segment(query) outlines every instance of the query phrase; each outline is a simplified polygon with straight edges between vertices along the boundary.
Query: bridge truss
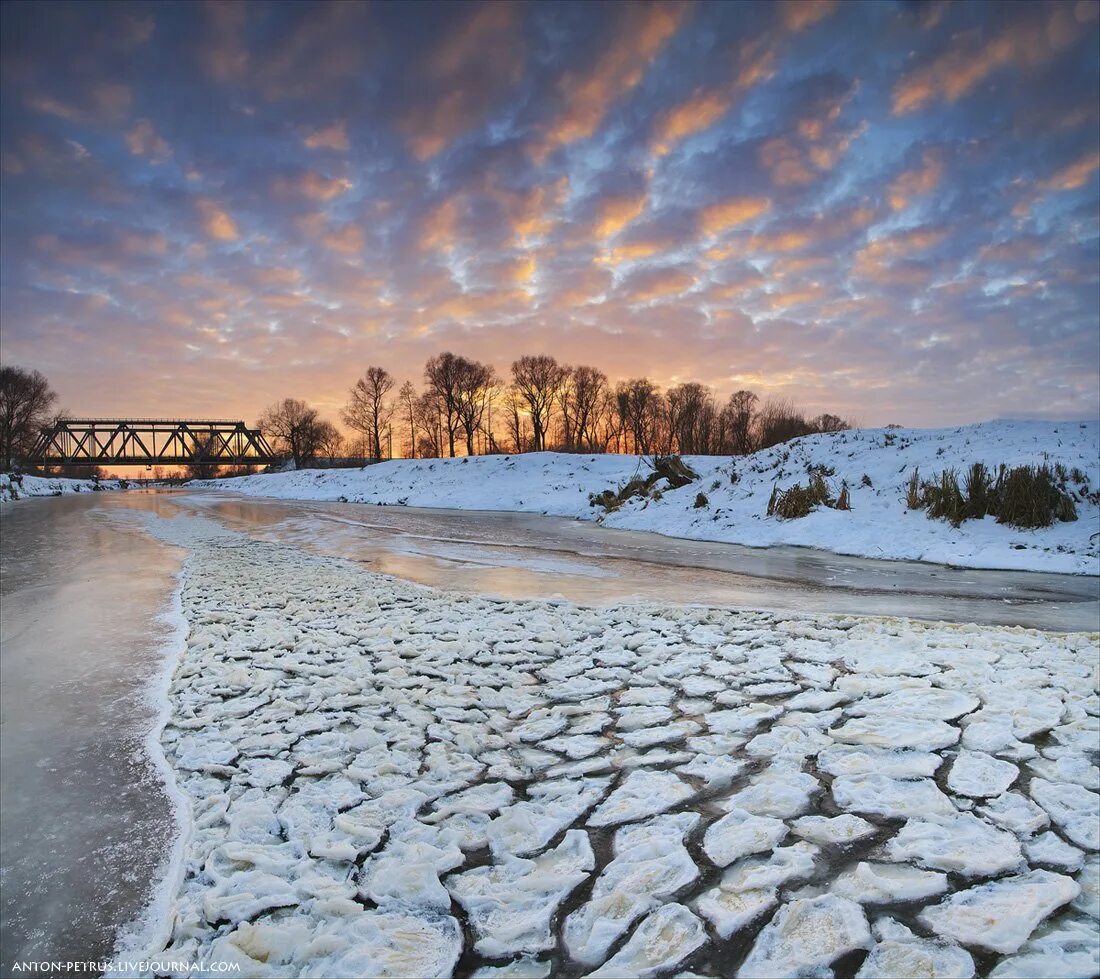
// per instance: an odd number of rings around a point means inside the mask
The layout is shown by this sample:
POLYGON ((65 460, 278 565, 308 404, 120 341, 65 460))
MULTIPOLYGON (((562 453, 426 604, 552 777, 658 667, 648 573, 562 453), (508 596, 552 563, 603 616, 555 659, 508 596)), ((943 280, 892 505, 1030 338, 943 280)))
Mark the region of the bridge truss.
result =
POLYGON ((220 465, 267 465, 277 458, 259 430, 247 427, 243 421, 221 420, 133 419, 64 419, 43 430, 28 459, 31 464, 40 466, 179 465, 203 464, 220 465))

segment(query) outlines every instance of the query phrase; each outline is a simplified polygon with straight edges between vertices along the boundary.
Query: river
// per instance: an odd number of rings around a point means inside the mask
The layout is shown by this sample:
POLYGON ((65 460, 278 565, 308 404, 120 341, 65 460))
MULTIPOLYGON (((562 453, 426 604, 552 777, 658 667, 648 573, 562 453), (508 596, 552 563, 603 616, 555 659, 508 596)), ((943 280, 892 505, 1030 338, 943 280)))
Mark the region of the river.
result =
POLYGON ((98 960, 111 953, 120 925, 138 917, 167 868, 177 827, 175 805, 161 778, 147 740, 160 722, 155 692, 173 662, 173 622, 157 617, 170 608, 183 553, 143 532, 147 521, 188 513, 204 514, 239 532, 361 562, 380 572, 447 589, 513 598, 556 598, 596 605, 634 600, 769 608, 810 613, 857 613, 1033 627, 1062 631, 1097 629, 1100 583, 1097 578, 944 568, 927 564, 846 558, 800 548, 761 549, 664 538, 550 517, 242 499, 225 493, 183 491, 171 493, 106 493, 22 502, 0 508, 0 732, 0 790, 4 797, 0 838, 0 943, 5 976, 17 960, 98 960))

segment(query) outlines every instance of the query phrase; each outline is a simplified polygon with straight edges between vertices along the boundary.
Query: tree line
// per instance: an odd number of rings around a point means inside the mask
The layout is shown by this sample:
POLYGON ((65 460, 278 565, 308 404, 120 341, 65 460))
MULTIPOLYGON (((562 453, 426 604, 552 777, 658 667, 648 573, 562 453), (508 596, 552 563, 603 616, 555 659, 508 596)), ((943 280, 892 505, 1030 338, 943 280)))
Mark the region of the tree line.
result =
POLYGON ((383 366, 369 366, 350 391, 340 419, 353 436, 347 439, 309 403, 289 397, 271 405, 257 422, 274 449, 299 466, 322 459, 440 458, 446 456, 553 451, 592 453, 742 455, 804 435, 848 429, 851 423, 828 412, 811 417, 786 400, 762 400, 753 392, 739 389, 722 402, 708 386, 697 382, 680 383, 663 390, 646 376, 612 384, 605 373, 589 365, 566 365, 547 355, 525 355, 512 362, 508 377, 501 377, 493 366, 446 351, 427 360, 420 390, 409 381, 401 385, 383 366))

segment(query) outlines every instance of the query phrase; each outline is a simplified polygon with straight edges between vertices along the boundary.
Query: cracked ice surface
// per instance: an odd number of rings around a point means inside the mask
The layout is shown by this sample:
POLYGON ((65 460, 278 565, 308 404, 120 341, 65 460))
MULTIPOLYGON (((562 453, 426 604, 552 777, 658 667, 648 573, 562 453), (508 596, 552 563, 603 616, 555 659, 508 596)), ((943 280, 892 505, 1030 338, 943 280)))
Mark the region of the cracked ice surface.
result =
POLYGON ((191 549, 182 598, 191 633, 170 690, 171 717, 161 744, 194 813, 183 872, 157 959, 232 964, 246 976, 581 976, 974 975, 1010 976, 1092 974, 1099 932, 1096 637, 853 618, 823 618, 645 605, 597 609, 449 596, 284 546, 251 541, 181 518, 166 532, 191 549))

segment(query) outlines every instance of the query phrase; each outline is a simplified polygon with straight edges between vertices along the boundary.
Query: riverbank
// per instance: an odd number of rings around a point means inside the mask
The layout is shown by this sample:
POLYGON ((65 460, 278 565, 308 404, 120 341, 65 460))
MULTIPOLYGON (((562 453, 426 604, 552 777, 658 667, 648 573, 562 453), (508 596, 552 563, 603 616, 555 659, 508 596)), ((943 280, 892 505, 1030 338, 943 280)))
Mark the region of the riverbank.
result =
POLYGON ((10 502, 31 497, 54 497, 82 493, 119 490, 124 488, 124 481, 116 479, 97 480, 56 477, 40 477, 28 475, 0 473, 0 502, 10 502))
POLYGON ((608 514, 590 499, 649 473, 647 461, 633 456, 548 453, 427 460, 395 460, 356 470, 302 470, 196 483, 251 496, 456 509, 530 512, 599 521, 605 526, 682 538, 766 547, 784 544, 817 548, 839 554, 932 562, 962 567, 1025 570, 1094 575, 1100 572, 1100 427, 1096 423, 992 422, 951 429, 867 429, 805 437, 742 458, 692 456, 685 459, 699 478, 678 489, 659 479, 645 496, 635 497, 608 514), (958 527, 906 508, 906 487, 911 475, 934 482, 945 469, 960 475, 974 462, 982 462, 993 474, 1002 466, 1061 465, 1076 503, 1077 520, 1029 530, 997 523, 994 517, 965 521, 958 527), (821 473, 835 497, 847 486, 851 510, 820 506, 803 518, 783 520, 767 514, 773 490, 807 483, 811 472, 821 473))
POLYGON ((145 950, 164 960, 235 963, 254 976, 373 975, 624 975, 684 969, 723 975, 803 974, 842 961, 846 970, 889 975, 915 966, 1019 976, 1095 967, 1100 871, 1096 854, 1097 771, 1086 758, 1097 736, 1095 637, 976 627, 920 626, 904 620, 755 613, 649 605, 587 609, 564 603, 500 601, 451 595, 377 575, 354 563, 229 533, 210 520, 158 521, 156 532, 192 553, 180 601, 191 632, 168 694, 172 710, 161 743, 195 815, 166 947, 145 950))

